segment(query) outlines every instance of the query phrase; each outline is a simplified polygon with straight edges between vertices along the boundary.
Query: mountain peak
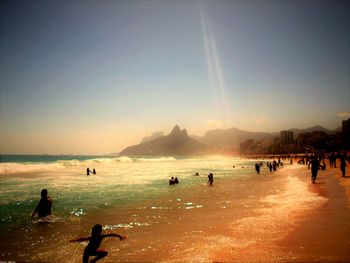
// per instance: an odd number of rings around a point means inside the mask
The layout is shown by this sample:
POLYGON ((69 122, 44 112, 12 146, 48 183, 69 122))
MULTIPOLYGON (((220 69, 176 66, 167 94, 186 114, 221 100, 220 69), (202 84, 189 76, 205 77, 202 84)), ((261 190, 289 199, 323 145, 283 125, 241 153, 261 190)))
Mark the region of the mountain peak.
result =
POLYGON ((181 132, 182 135, 187 136, 188 136, 187 130, 185 129, 184 128, 181 132))
POLYGON ((141 144, 128 147, 121 152, 121 154, 132 155, 181 155, 204 154, 208 150, 207 146, 189 137, 186 129, 181 130, 177 124, 173 129, 169 135, 163 136, 141 144))
POLYGON ((181 130, 179 126, 177 125, 175 125, 175 126, 172 130, 170 134, 172 134, 172 135, 181 133, 181 130))

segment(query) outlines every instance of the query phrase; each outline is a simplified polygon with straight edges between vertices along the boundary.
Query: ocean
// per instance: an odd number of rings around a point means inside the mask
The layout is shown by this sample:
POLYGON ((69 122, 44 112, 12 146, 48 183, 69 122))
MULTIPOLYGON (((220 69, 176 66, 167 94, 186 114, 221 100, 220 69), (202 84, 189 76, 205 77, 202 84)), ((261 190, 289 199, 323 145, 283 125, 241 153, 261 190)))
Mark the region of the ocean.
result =
POLYGON ((206 182, 209 171, 214 173, 216 178, 221 177, 243 176, 247 172, 246 168, 252 170, 251 161, 219 157, 200 158, 166 157, 153 158, 141 157, 132 158, 124 157, 75 156, 25 155, 2 155, 0 164, 1 188, 0 192, 1 196, 0 206, 1 216, 1 228, 7 228, 13 224, 23 223, 23 219, 30 213, 40 196, 41 189, 48 188, 49 194, 55 201, 53 208, 54 214, 59 217, 82 216, 88 213, 96 213, 101 209, 106 209, 144 200, 159 198, 169 192, 168 181, 171 177, 177 177, 181 182, 180 186, 185 189, 197 184, 199 180, 193 175, 198 171, 202 183, 206 182), (85 175, 88 167, 97 171, 97 175, 85 175), (236 170, 232 169, 233 165, 237 166, 236 170))
MULTIPOLYGON (((86 243, 69 243, 69 239, 89 235, 93 224, 101 223, 105 232, 115 232, 128 236, 127 240, 121 242, 114 240, 103 241, 110 252, 108 259, 113 262, 182 261, 186 258, 205 262, 210 258, 202 248, 208 248, 208 235, 212 247, 236 242, 243 246, 255 241, 249 237, 243 240, 232 240, 225 236, 226 228, 234 222, 244 230, 248 221, 241 220, 255 217, 261 213, 271 213, 270 218, 284 216, 267 210, 273 206, 287 205, 287 209, 309 209, 308 200, 314 204, 314 200, 318 198, 302 187, 295 177, 280 177, 263 167, 260 176, 255 173, 254 164, 259 161, 239 158, 216 156, 198 157, 150 157, 140 156, 136 157, 80 156, 38 156, 2 155, 0 166, 0 222, 1 260, 66 262, 81 262, 81 254, 86 243), (37 219, 31 219, 31 214, 40 198, 40 191, 46 188, 53 201, 52 216, 50 222, 41 222, 37 219), (214 174, 214 187, 207 186, 209 172, 214 174), (169 186, 168 182, 171 177, 178 177, 180 184, 169 186), (288 199, 287 203, 275 202, 286 195, 288 199), (86 173, 87 168, 96 170, 96 175, 86 173), (190 256, 194 251, 201 251, 195 259, 190 256), (221 236, 212 244, 213 236, 221 236), (175 255, 181 251, 181 260, 175 255), (193 176, 197 172, 201 176, 193 176), (300 192, 294 192, 294 187, 300 192)), ((276 213, 284 212, 281 207, 276 213)))

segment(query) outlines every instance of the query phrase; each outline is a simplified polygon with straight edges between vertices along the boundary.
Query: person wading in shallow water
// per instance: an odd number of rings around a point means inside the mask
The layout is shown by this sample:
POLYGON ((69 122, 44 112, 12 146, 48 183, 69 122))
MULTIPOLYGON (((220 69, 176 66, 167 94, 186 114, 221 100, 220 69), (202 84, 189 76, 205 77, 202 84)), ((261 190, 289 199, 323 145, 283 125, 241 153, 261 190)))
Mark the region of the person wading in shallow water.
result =
POLYGON ((32 214, 32 218, 37 213, 39 218, 42 218, 51 215, 52 200, 51 199, 48 195, 48 193, 47 189, 43 189, 41 192, 41 198, 33 213, 32 214))
POLYGON ((311 179, 312 183, 315 183, 317 175, 319 168, 320 165, 317 157, 315 156, 314 156, 311 161, 311 179))
POLYGON ((92 256, 96 256, 95 258, 90 261, 90 263, 96 262, 97 261, 103 258, 108 255, 107 251, 99 248, 101 243, 104 238, 109 237, 118 237, 121 241, 126 239, 126 236, 122 236, 118 234, 110 233, 112 234, 102 234, 102 225, 98 224, 95 224, 92 229, 91 236, 74 239, 69 241, 72 242, 76 242, 89 241, 89 242, 84 251, 83 258, 83 263, 88 263, 89 261, 89 257, 92 256))
POLYGON ((341 156, 340 169, 342 173, 342 177, 345 177, 346 171, 346 161, 344 156, 341 156))
POLYGON ((211 172, 208 176, 208 185, 211 186, 212 186, 214 181, 213 176, 213 175, 211 172))

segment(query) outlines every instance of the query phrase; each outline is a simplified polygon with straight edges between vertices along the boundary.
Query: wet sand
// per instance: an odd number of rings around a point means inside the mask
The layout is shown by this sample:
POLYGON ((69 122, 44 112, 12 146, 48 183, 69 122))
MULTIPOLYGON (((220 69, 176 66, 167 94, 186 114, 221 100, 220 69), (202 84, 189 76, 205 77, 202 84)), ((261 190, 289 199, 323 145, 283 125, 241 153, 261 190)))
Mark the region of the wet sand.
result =
POLYGON ((40 227, 32 227, 22 236, 18 236, 20 229, 9 232, 8 241, 1 238, 2 251, 9 251, 1 256, 1 260, 10 260, 34 262, 81 262, 83 250, 87 243, 69 243, 69 239, 89 235, 93 224, 98 223, 103 224, 105 234, 114 232, 128 236, 122 243, 117 239, 105 239, 101 246, 109 252, 109 256, 98 262, 350 262, 350 175, 348 170, 347 177, 342 179, 338 168, 319 172, 316 184, 310 184, 310 170, 305 166, 293 165, 284 167, 273 173, 267 172, 265 166, 260 175, 250 173, 243 177, 232 179, 214 177, 214 187, 206 186, 207 177, 198 177, 198 185, 186 191, 179 185, 172 188, 171 192, 161 199, 126 205, 107 210, 97 215, 90 215, 40 227), (15 250, 12 244, 13 239, 18 243, 15 250))
POLYGON ((320 171, 315 185, 311 184, 309 186, 310 190, 329 199, 326 203, 318 209, 316 209, 308 216, 302 219, 298 227, 281 243, 288 248, 290 254, 297 255, 295 261, 350 262, 350 174, 347 170, 347 177, 341 177, 341 172, 339 168, 335 168, 324 171, 320 171))
MULTIPOLYGON (((266 239, 259 244, 253 244, 248 249, 239 249, 230 247, 222 250, 212 256, 211 260, 217 262, 350 262, 350 175, 347 171, 347 178, 342 178, 339 168, 323 171, 319 171, 316 184, 310 184, 310 170, 305 166, 299 166, 291 173, 307 185, 310 191, 322 197, 326 198, 324 203, 320 206, 312 208, 309 210, 293 210, 287 211, 285 219, 290 222, 284 225, 287 228, 286 233, 283 238, 265 235, 266 239)), ((282 225, 275 224, 273 227, 283 227, 282 225)), ((289 168, 286 168, 281 174, 285 174, 289 168)), ((275 231, 271 229, 272 234, 275 231)))

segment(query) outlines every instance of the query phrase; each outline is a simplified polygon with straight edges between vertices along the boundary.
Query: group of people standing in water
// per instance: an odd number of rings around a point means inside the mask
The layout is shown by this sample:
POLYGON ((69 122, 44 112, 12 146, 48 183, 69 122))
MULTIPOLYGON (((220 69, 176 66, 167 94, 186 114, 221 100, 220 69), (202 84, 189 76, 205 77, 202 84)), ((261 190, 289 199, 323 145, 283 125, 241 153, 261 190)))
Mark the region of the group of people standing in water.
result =
POLYGON ((177 177, 173 178, 175 177, 171 177, 171 179, 169 181, 169 185, 174 185, 179 183, 179 182, 177 177))
POLYGON ((89 169, 89 166, 86 170, 87 175, 91 175, 89 174, 91 173, 95 175, 96 173, 96 171, 94 167, 92 171, 89 169))
MULTIPOLYGON (((212 186, 214 182, 214 175, 211 173, 209 173, 208 178, 208 183, 206 183, 210 186, 212 186)), ((179 182, 177 177, 173 178, 175 177, 171 177, 171 179, 169 181, 169 185, 174 185, 179 183, 179 182)), ((193 175, 195 176, 199 176, 199 173, 197 172, 193 175)))

